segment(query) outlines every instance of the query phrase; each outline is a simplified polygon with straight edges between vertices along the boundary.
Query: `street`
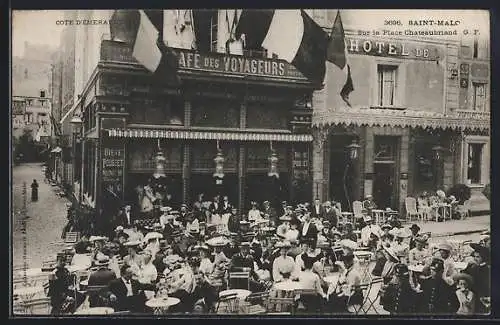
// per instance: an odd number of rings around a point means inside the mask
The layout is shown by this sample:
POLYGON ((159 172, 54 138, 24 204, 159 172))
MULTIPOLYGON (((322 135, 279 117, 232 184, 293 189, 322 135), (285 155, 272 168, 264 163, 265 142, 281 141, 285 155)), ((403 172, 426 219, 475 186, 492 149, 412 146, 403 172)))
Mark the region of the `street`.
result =
POLYGON ((27 213, 29 216, 26 223, 27 257, 28 268, 41 266, 42 262, 47 259, 54 258, 58 250, 57 245, 50 245, 50 243, 61 241, 62 228, 66 222, 66 209, 65 204, 67 200, 56 195, 55 189, 49 184, 44 182, 41 163, 30 163, 13 167, 12 181, 13 201, 12 247, 13 251, 13 259, 12 263, 15 268, 23 266, 23 235, 21 231, 21 226, 19 213, 23 205, 23 199, 22 192, 23 182, 26 182, 26 193, 27 213), (36 202, 31 202, 31 184, 34 178, 39 184, 39 200, 36 202))

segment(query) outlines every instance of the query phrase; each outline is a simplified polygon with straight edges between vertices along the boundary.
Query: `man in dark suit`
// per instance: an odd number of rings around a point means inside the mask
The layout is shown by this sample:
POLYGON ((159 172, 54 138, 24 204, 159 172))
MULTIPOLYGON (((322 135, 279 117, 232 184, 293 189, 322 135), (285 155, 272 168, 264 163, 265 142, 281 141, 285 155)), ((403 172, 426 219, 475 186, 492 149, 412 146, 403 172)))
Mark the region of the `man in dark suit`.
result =
POLYGON ((311 221, 311 217, 309 212, 304 213, 304 222, 299 232, 299 240, 304 241, 312 242, 316 243, 318 231, 316 227, 311 221))
POLYGON ((220 202, 220 197, 219 195, 215 195, 212 202, 210 205, 209 209, 212 214, 219 214, 220 212, 221 205, 220 202))
POLYGON ((323 217, 330 222, 330 225, 334 227, 338 227, 338 220, 339 216, 337 215, 337 211, 333 208, 331 203, 330 201, 326 201, 325 204, 324 210, 323 217))
POLYGON ((131 206, 129 205, 125 205, 118 213, 117 217, 117 221, 115 225, 115 229, 118 226, 122 226, 127 229, 131 228, 131 227, 133 223, 134 219, 132 216, 131 210, 131 206))
POLYGON ((146 297, 144 293, 144 290, 156 291, 156 286, 152 284, 143 284, 132 278, 133 274, 131 267, 126 264, 121 267, 121 278, 115 279, 109 283, 109 290, 111 293, 110 297, 115 311, 123 311, 128 310, 135 313, 140 313, 145 312, 145 305, 146 297))
POLYGON ((240 229, 240 225, 241 217, 237 214, 237 210, 234 206, 231 210, 231 215, 229 216, 228 225, 228 230, 233 233, 239 233, 240 229))
POLYGON ((443 279, 444 264, 443 260, 435 258, 430 265, 430 278, 424 280, 421 285, 421 291, 420 312, 424 314, 429 314, 433 315, 440 314, 455 314, 460 306, 455 292, 455 288, 447 284, 443 279))
POLYGON ((220 208, 220 213, 222 214, 231 213, 232 206, 229 202, 229 200, 228 196, 224 196, 223 199, 223 201, 220 208))
MULTIPOLYGON (((254 261, 253 257, 250 253, 250 248, 251 246, 249 242, 242 242, 240 245, 240 252, 234 255, 231 259, 230 269, 229 267, 230 272, 236 272, 249 271, 249 283, 250 291, 254 292, 258 292, 263 291, 263 286, 259 283, 257 275, 254 268, 254 261)), ((247 289, 246 284, 238 279, 232 279, 233 283, 230 284, 232 288, 247 289)))
MULTIPOLYGON (((99 257, 95 263, 98 269, 90 274, 88 281, 88 286, 107 286, 112 281, 116 279, 116 274, 108 268, 109 262, 109 257, 104 255, 99 257)), ((104 301, 100 298, 106 295, 107 290, 102 290, 101 292, 97 292, 89 296, 90 307, 104 307, 105 305, 104 301)))
POLYGON ((322 219, 323 218, 324 208, 321 204, 320 199, 318 198, 316 198, 311 208, 311 216, 314 218, 322 219))
POLYGON ((264 217, 269 220, 270 220, 271 225, 277 225, 278 221, 278 217, 276 211, 273 207, 270 206, 270 202, 268 201, 264 201, 263 204, 263 209, 264 217))

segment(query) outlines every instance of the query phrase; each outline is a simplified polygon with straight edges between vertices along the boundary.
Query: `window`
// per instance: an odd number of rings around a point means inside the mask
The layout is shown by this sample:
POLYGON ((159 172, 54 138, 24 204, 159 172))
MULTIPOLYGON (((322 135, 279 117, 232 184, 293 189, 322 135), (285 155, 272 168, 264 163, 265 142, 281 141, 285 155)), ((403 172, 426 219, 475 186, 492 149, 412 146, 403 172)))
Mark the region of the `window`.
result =
POLYGON ((210 47, 211 51, 216 52, 217 52, 217 43, 218 23, 218 13, 216 10, 211 17, 210 20, 210 47))
POLYGON ((473 58, 478 58, 478 39, 476 38, 474 38, 473 45, 473 58))
POLYGON ((32 106, 33 104, 33 100, 31 99, 27 99, 27 104, 28 106, 32 106))
POLYGON ((396 81, 397 66, 393 65, 377 65, 378 83, 378 90, 377 105, 385 107, 395 105, 395 95, 397 86, 396 81))
POLYGON ((29 123, 28 124, 33 122, 33 114, 31 113, 27 113, 24 115, 24 119, 25 123, 29 123))
POLYGON ((484 111, 485 109, 485 99, 486 85, 483 83, 474 83, 473 81, 473 107, 472 107, 474 111, 484 111))
POLYGON ((470 183, 475 184, 479 184, 481 181, 481 167, 482 161, 481 157, 484 144, 482 143, 470 143, 468 147, 468 161, 467 178, 470 183))
POLYGON ((43 107, 45 106, 45 100, 39 100, 40 105, 43 107))
POLYGON ((45 91, 43 90, 40 91, 40 96, 41 98, 45 98, 45 91))

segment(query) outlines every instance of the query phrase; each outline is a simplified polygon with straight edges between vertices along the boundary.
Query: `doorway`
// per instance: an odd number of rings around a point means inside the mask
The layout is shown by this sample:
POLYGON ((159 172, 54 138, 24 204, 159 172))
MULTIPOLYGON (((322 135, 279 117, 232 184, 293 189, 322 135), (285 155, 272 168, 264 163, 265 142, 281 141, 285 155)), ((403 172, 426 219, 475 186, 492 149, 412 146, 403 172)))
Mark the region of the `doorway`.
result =
POLYGON ((383 209, 388 207, 396 209, 394 202, 395 194, 395 168, 394 163, 375 163, 374 166, 373 194, 374 201, 378 208, 383 209))
POLYGON ((399 141, 400 137, 396 136, 375 136, 374 142, 375 146, 373 171, 374 169, 373 184, 373 198, 376 205, 380 209, 390 208, 398 210, 398 191, 399 185, 398 178, 396 177, 399 165, 399 141))
POLYGON ((353 137, 346 135, 332 135, 330 138, 330 158, 329 197, 330 199, 336 202, 340 202, 342 207, 348 212, 351 208, 352 201, 359 199, 353 195, 354 189, 353 187, 355 183, 354 166, 350 163, 346 148, 350 144, 352 143, 353 137))

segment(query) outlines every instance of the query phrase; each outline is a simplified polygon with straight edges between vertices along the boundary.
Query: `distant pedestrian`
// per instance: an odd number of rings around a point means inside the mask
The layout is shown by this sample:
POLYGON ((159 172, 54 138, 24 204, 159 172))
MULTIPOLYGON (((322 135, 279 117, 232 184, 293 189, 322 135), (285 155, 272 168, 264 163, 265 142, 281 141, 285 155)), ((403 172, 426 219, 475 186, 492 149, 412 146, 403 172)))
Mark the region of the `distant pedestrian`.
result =
POLYGON ((34 179, 31 185, 32 192, 31 197, 32 202, 34 202, 38 201, 38 188, 39 186, 36 180, 37 179, 34 179))

